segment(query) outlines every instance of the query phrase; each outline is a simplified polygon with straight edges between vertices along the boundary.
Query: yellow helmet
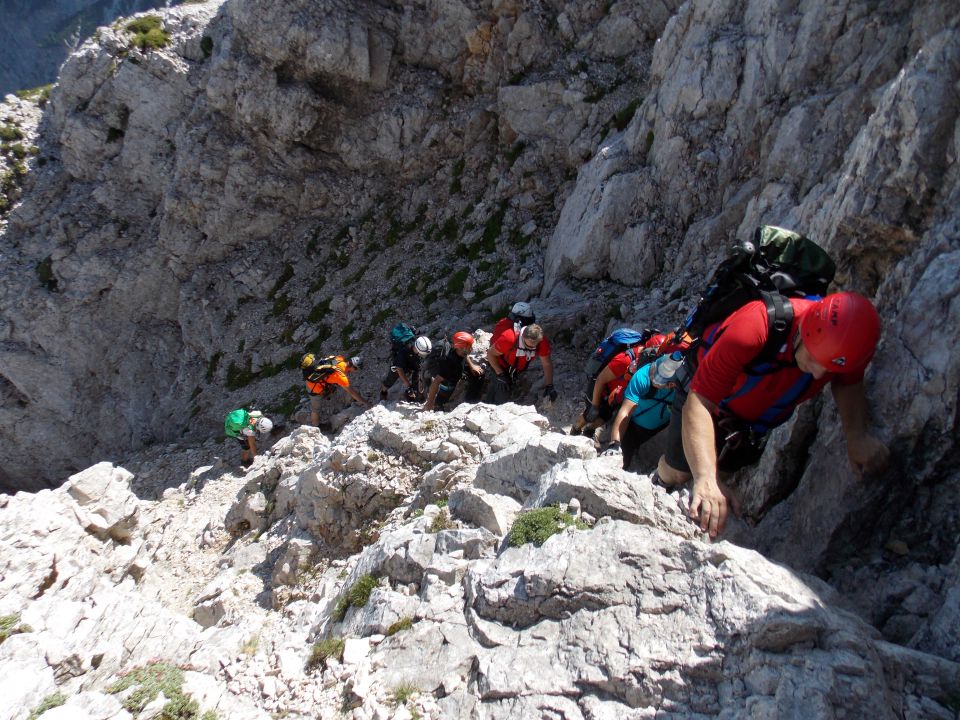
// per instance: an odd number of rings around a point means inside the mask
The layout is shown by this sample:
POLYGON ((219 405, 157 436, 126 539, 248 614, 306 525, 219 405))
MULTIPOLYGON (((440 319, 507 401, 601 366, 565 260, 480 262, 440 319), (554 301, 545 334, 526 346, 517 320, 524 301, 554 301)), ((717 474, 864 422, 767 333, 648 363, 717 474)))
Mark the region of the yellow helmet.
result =
POLYGON ((307 353, 301 358, 300 367, 302 369, 306 369, 312 366, 315 362, 315 355, 312 353, 307 353))

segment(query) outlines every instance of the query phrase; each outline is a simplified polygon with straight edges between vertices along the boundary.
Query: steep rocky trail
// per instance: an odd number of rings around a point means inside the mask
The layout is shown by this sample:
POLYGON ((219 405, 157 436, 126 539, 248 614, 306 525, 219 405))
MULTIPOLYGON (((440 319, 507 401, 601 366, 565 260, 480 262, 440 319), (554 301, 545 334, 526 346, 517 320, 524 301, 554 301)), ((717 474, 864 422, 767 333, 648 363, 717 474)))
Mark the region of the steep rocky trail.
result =
POLYGON ((552 433, 545 418, 524 406, 460 405, 450 414, 420 413, 408 405, 377 407, 354 419, 332 440, 305 426, 282 438, 246 472, 234 471, 214 457, 223 446, 169 449, 129 459, 137 477, 104 463, 89 469, 57 490, 2 498, 4 612, 16 611, 18 630, 0 644, 2 688, 15 702, 0 717, 21 719, 57 689, 74 717, 121 718, 120 697, 109 691, 118 676, 148 662, 175 663, 187 668, 183 691, 221 718, 293 717, 498 718, 551 715, 568 718, 712 717, 861 714, 866 707, 874 717, 950 718, 960 664, 884 642, 875 629, 836 607, 833 589, 727 542, 710 543, 684 515, 686 493, 670 494, 597 454, 589 440, 552 433), (537 545, 518 539, 525 511, 553 512, 568 507, 580 521, 537 545), (10 550, 40 522, 39 509, 49 521, 44 535, 10 550), (44 579, 45 562, 58 569, 44 579))

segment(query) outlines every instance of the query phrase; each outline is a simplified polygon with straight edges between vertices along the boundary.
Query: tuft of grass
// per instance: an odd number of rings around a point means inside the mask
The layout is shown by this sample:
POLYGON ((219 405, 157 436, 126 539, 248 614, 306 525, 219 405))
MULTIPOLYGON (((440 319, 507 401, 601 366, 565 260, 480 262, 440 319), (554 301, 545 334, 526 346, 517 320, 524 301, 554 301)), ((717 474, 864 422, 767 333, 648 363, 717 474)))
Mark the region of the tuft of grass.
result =
POLYGON ((12 124, 4 124, 0 125, 0 141, 7 142, 13 142, 24 139, 24 134, 19 128, 12 124))
POLYGON ((459 270, 449 277, 446 288, 448 297, 460 295, 463 291, 465 283, 470 271, 470 267, 464 267, 459 270))
POLYGON ((283 315, 293 302, 292 298, 285 294, 284 294, 277 297, 274 301, 271 310, 271 316, 275 317, 279 317, 283 315))
POLYGON ((508 537, 509 544, 515 548, 527 543, 532 543, 539 547, 550 537, 573 525, 578 529, 588 529, 587 525, 580 520, 561 510, 556 505, 532 510, 520 514, 515 521, 508 537))
POLYGON ((518 141, 504 154, 510 168, 512 166, 522 153, 526 146, 525 141, 518 141))
POLYGON ((30 626, 20 623, 20 614, 12 614, 10 615, 0 616, 0 644, 13 635, 23 633, 32 632, 30 626))
POLYGON ((27 719, 28 720, 36 720, 47 711, 61 706, 65 704, 67 697, 64 693, 58 691, 45 697, 37 707, 32 710, 27 719))
POLYGON ((223 351, 216 351, 211 357, 208 362, 206 377, 207 382, 213 381, 220 361, 223 356, 223 351))
POLYGON ((241 646, 240 651, 245 654, 251 656, 255 655, 258 649, 260 637, 258 633, 252 636, 241 646))
POLYGON ((232 390, 237 390, 250 384, 257 376, 251 369, 251 360, 248 358, 245 366, 241 368, 231 361, 228 366, 225 381, 227 389, 232 390))
POLYGON ((313 669, 317 667, 327 668, 327 661, 332 658, 338 661, 342 660, 345 644, 345 639, 338 637, 328 637, 314 644, 309 658, 307 664, 308 669, 313 669))
POLYGON ((162 19, 156 15, 148 15, 128 22, 124 28, 133 35, 132 44, 143 51, 163 48, 170 43, 170 34, 162 29, 162 19))
POLYGON ((455 526, 451 519, 448 511, 444 508, 435 516, 430 526, 429 531, 431 533, 437 533, 443 530, 453 529, 455 526))
POLYGON ((611 120, 612 125, 619 131, 623 131, 633 117, 641 101, 634 99, 630 103, 615 114, 611 120))
POLYGON ((40 108, 44 108, 49 100, 53 87, 53 83, 29 89, 15 91, 15 95, 22 100, 28 100, 36 102, 40 108))
POLYGON ((342 597, 338 601, 335 607, 332 615, 335 621, 339 622, 343 620, 349 607, 351 606, 359 608, 364 607, 368 601, 372 590, 377 587, 378 583, 377 579, 371 575, 367 574, 360 577, 342 597))
POLYGON ((414 685, 407 683, 402 683, 394 688, 390 694, 390 699, 395 707, 405 704, 421 691, 414 685))
POLYGON ((38 262, 35 269, 41 285, 49 292, 57 292, 58 288, 58 281, 52 269, 52 257, 48 256, 43 260, 38 262))
POLYGON ((280 275, 278 277, 275 283, 266 297, 271 300, 276 298, 279 291, 294 275, 294 268, 292 264, 288 262, 285 262, 280 275))
POLYGON ((135 715, 139 713, 162 692, 168 700, 159 717, 165 720, 215 720, 216 716, 210 711, 200 715, 198 702, 184 694, 182 688, 184 679, 182 669, 172 664, 162 661, 135 668, 121 677, 117 682, 107 688, 107 692, 114 694, 133 688, 132 692, 123 699, 122 704, 124 708, 135 715))
POLYGON ((451 242, 456 240, 459 234, 459 226, 455 216, 451 215, 444 223, 441 227, 439 232, 440 238, 445 239, 451 242))
POLYGON ((413 619, 409 617, 403 617, 390 625, 386 632, 386 636, 391 636, 403 631, 410 629, 413 625, 413 619))

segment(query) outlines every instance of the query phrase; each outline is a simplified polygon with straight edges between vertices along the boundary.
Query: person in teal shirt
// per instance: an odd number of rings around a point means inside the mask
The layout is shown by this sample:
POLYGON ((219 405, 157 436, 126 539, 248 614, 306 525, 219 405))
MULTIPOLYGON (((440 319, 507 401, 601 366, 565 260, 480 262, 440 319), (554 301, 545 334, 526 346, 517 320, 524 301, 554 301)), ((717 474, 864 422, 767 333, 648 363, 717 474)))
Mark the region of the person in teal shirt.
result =
POLYGON ((638 448, 666 427, 670 420, 671 406, 674 396, 674 376, 679 363, 671 360, 671 356, 665 355, 637 370, 624 390, 624 398, 612 426, 610 442, 602 454, 608 456, 622 453, 624 470, 628 468, 638 448))

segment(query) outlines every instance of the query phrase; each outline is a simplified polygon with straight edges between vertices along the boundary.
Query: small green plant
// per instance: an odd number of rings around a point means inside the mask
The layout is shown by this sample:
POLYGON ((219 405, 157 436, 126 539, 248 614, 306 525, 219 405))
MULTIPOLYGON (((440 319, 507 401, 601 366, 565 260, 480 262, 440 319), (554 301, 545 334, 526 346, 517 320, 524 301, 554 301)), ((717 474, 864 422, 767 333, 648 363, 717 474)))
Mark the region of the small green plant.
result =
POLYGON ((611 120, 612 125, 619 131, 624 130, 634 115, 639 105, 640 101, 635 99, 615 114, 611 120))
POLYGON ((143 51, 162 48, 169 44, 170 34, 162 29, 162 19, 156 15, 147 15, 128 22, 124 28, 133 35, 132 44, 143 51))
POLYGON ((200 48, 204 55, 205 59, 210 57, 212 54, 214 45, 213 44, 213 40, 210 36, 204 35, 201 39, 200 48))
POLYGON ((294 268, 292 264, 288 262, 285 262, 281 272, 267 296, 268 299, 272 299, 276 298, 279 291, 294 275, 294 268))
POLYGON ((333 618, 338 622, 342 621, 345 616, 348 609, 351 606, 359 608, 364 607, 368 601, 372 590, 377 587, 378 583, 377 579, 368 574, 360 577, 347 592, 338 601, 333 612, 333 618))
POLYGON ((429 531, 431 533, 437 533, 444 530, 453 529, 455 526, 450 517, 449 512, 445 509, 441 509, 439 513, 434 518, 430 526, 429 531))
POLYGON ((22 140, 24 136, 21 130, 13 124, 2 124, 0 127, 0 141, 11 142, 22 140))
POLYGON ((442 499, 438 499, 435 503, 439 508, 446 508, 448 505, 448 499, 444 498, 440 498, 442 499))
POLYGON ((115 694, 132 688, 136 688, 122 700, 123 708, 137 715, 162 692, 168 700, 159 717, 165 720, 206 720, 217 717, 209 712, 200 715, 198 702, 185 695, 182 690, 184 678, 182 669, 172 664, 162 661, 135 668, 115 683, 107 688, 107 692, 115 694))
POLYGON ((313 669, 317 667, 327 668, 327 661, 332 658, 338 661, 342 660, 345 647, 345 639, 338 637, 328 637, 314 644, 307 665, 308 669, 313 669))
POLYGON ((32 710, 27 720, 36 720, 47 711, 65 704, 67 697, 64 693, 58 691, 45 697, 37 707, 32 710))
POLYGON ((518 141, 504 154, 510 168, 513 165, 525 149, 526 145, 525 141, 518 141))
POLYGON ((43 287, 50 292, 57 292, 58 288, 58 281, 52 270, 52 257, 48 256, 43 260, 36 264, 36 271, 38 279, 43 287))
POLYGON ((251 369, 251 360, 248 358, 245 366, 241 368, 231 361, 228 366, 225 381, 227 389, 232 390, 237 390, 250 384, 257 376, 251 369))
POLYGON ((522 513, 518 516, 512 527, 508 537, 509 544, 515 548, 527 543, 532 543, 539 547, 551 536, 560 532, 570 526, 574 526, 578 529, 588 529, 587 525, 580 520, 561 510, 556 505, 532 510, 522 513))
POLYGON ((398 620, 389 626, 386 632, 386 636, 391 636, 403 631, 408 630, 413 627, 413 620, 409 617, 403 617, 398 620))
POLYGON ((307 317, 307 320, 312 323, 316 323, 326 318, 330 310, 330 306, 331 302, 329 298, 318 303, 312 308, 307 317))
POLYGON ((459 234, 459 226, 455 216, 450 216, 440 228, 440 236, 441 238, 451 242, 456 240, 459 234))
POLYGON ((285 294, 277 297, 274 301, 271 310, 271 315, 274 317, 279 317, 284 314, 293 302, 292 298, 291 298, 285 294))
POLYGON ((10 615, 0 616, 0 644, 12 635, 20 632, 19 625, 20 617, 19 613, 10 615))
POLYGON ((22 100, 28 100, 36 102, 40 108, 44 108, 48 101, 53 88, 53 83, 29 89, 15 91, 15 95, 22 100))
POLYGON ((416 695, 420 692, 419 688, 409 683, 402 683, 394 688, 390 695, 391 702, 397 707, 400 705, 404 705, 416 695))
POLYGON ((501 201, 498 209, 488 220, 484 228, 480 245, 480 250, 487 254, 494 252, 496 248, 496 240, 501 236, 503 221, 506 213, 507 205, 506 201, 501 201))
POLYGON ((240 649, 241 652, 247 655, 252 656, 256 654, 259 646, 259 634, 255 634, 249 638, 243 644, 240 649))
POLYGON ((209 382, 213 381, 220 361, 223 356, 223 351, 217 351, 209 358, 206 374, 206 380, 209 382))
POLYGON ((375 451, 370 450, 367 455, 367 461, 373 463, 371 462, 376 462, 380 459, 380 455, 375 451))
POLYGON ((463 291, 465 283, 470 271, 470 267, 463 267, 449 277, 446 288, 448 297, 460 295, 463 291))

